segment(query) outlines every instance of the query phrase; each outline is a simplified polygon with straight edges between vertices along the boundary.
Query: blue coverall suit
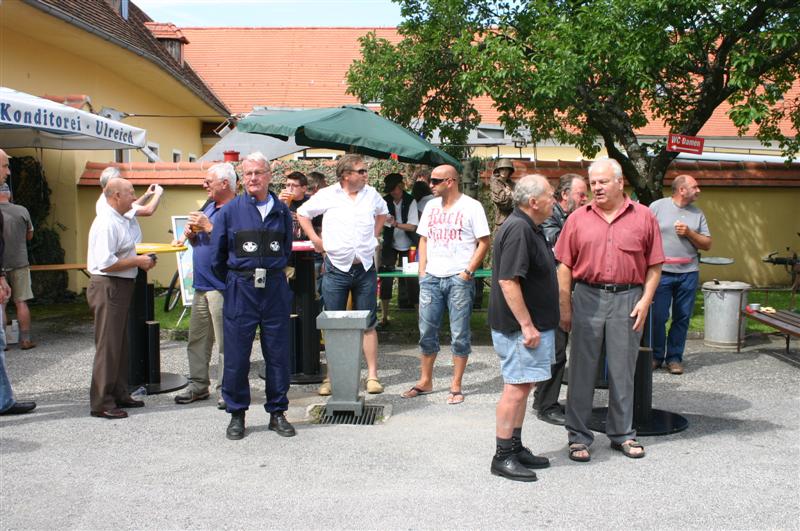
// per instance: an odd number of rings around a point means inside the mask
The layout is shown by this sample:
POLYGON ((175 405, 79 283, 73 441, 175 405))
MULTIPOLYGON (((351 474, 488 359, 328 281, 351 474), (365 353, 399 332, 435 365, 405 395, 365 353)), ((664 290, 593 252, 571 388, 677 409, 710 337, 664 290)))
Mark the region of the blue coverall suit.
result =
POLYGON ((291 294, 284 270, 292 251, 292 219, 288 207, 270 192, 274 204, 263 222, 254 197, 246 194, 238 196, 223 207, 216 217, 211 237, 211 246, 215 249, 212 265, 214 274, 225 282, 223 310, 224 364, 222 395, 229 413, 248 409, 251 401, 249 379, 250 359, 256 328, 260 326, 260 337, 266 372, 266 402, 264 407, 269 414, 286 411, 288 407, 287 394, 290 382, 290 355, 289 350, 291 294), (266 288, 256 288, 254 284, 254 268, 263 268, 267 271, 266 288))

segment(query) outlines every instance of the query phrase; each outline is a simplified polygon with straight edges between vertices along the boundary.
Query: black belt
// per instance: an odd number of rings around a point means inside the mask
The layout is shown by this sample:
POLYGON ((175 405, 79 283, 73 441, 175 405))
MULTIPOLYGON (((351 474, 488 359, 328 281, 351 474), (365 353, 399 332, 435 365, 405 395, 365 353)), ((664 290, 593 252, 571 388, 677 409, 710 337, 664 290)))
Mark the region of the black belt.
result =
MULTIPOLYGON (((237 269, 229 268, 228 270, 241 277, 248 279, 254 277, 255 273, 255 269, 237 269)), ((282 270, 276 269, 266 269, 266 275, 269 276, 278 272, 282 272, 282 270)))
POLYGON ((586 282, 581 280, 577 280, 576 283, 583 284, 592 288, 598 289, 606 291, 613 293, 617 293, 627 291, 631 289, 641 287, 641 284, 615 284, 593 283, 586 282))

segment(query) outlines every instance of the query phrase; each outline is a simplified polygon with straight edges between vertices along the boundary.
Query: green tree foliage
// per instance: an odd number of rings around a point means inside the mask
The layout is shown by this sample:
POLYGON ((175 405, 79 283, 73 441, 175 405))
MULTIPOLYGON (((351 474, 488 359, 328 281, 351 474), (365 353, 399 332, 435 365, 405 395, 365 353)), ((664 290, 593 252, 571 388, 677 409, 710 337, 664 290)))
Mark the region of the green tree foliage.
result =
POLYGON ((465 145, 468 133, 481 122, 473 101, 478 96, 491 96, 501 114, 501 122, 509 133, 528 127, 534 142, 550 138, 577 146, 586 157, 594 157, 603 148, 621 163, 640 200, 647 204, 661 196, 664 173, 676 154, 666 151, 663 140, 646 145, 635 132, 650 122, 665 124, 673 132, 695 136, 720 104, 727 101, 733 106, 728 116, 743 134, 754 123, 761 142, 777 141, 787 157, 796 156, 800 142, 795 134, 800 122, 800 98, 788 101, 783 98, 800 71, 800 4, 795 0, 735 0, 717 3, 706 0, 393 0, 400 4, 404 21, 398 28, 402 40, 394 44, 371 33, 361 39, 362 59, 353 62, 348 74, 349 92, 366 101, 381 101, 383 114, 407 126, 414 126, 427 138, 438 126, 444 143, 465 145), (787 115, 794 125, 795 136, 783 137, 777 123, 787 115))

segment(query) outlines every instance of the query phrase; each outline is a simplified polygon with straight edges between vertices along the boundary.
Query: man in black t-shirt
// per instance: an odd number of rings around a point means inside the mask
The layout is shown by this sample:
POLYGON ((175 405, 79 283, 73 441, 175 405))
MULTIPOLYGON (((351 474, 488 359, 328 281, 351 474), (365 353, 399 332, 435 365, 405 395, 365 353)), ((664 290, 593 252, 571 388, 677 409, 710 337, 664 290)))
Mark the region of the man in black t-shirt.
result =
POLYGON ((555 330, 559 323, 558 286, 552 253, 540 226, 552 213, 554 202, 553 189, 544 176, 528 175, 517 182, 513 195, 515 208, 497 232, 494 240, 492 285, 489 308, 489 324, 492 330, 493 345, 500 359, 504 386, 497 408, 496 442, 497 448, 491 466, 492 474, 519 481, 536 481, 536 474, 531 469, 549 467, 548 459, 534 455, 522 445, 521 434, 528 397, 535 383, 548 380, 555 353, 555 330))

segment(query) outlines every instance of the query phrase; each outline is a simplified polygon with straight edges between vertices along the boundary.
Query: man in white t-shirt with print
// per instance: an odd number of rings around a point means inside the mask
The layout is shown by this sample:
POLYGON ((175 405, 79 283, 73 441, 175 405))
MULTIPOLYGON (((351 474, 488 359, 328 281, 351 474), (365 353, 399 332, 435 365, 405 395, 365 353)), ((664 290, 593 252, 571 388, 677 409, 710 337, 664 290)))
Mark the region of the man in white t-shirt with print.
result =
POLYGON ((490 244, 490 231, 484 209, 478 201, 463 194, 459 190, 458 173, 452 165, 440 165, 433 170, 430 181, 435 198, 429 202, 424 211, 417 230, 420 237, 418 252, 420 293, 419 300, 419 318, 421 361, 421 376, 414 386, 402 394, 402 398, 411 398, 432 392, 433 388, 432 376, 435 360, 440 348, 438 334, 445 308, 449 313, 454 372, 446 403, 454 405, 464 401, 461 385, 471 347, 470 319, 475 288, 473 275, 486 255, 490 244))

